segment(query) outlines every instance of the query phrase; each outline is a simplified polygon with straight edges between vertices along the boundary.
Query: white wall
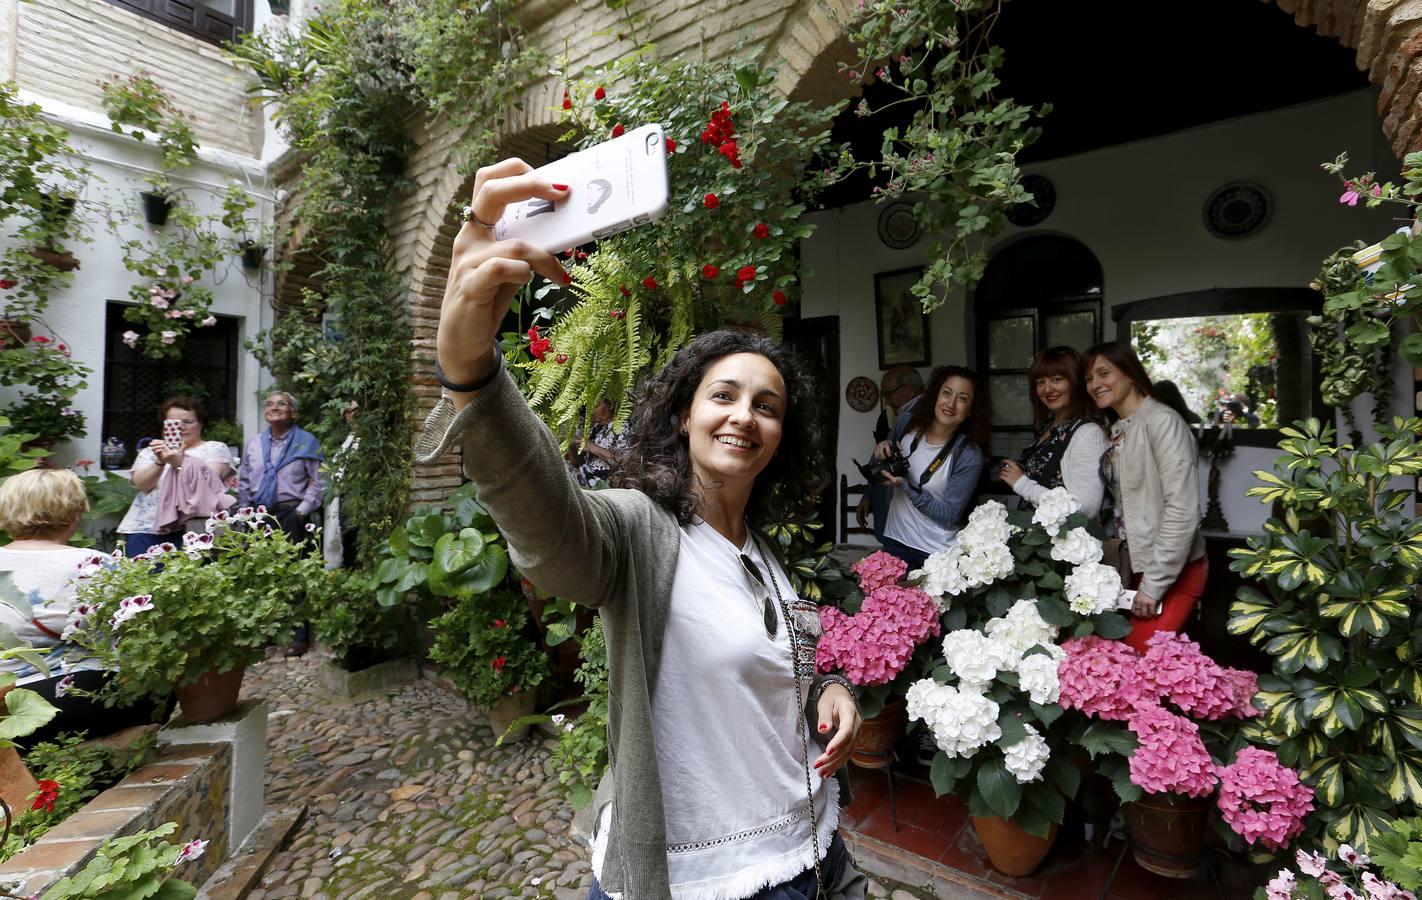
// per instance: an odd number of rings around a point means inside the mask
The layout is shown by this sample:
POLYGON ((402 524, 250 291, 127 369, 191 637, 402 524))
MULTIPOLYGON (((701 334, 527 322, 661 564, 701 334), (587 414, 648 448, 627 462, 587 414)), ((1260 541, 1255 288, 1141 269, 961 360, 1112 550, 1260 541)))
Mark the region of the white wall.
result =
MULTIPOLYGON (((1056 210, 1036 229, 1011 229, 993 245, 996 250, 1027 234, 1061 234, 1080 240, 1098 257, 1104 273, 1104 340, 1115 337, 1109 306, 1181 292, 1224 287, 1300 287, 1311 282, 1325 256, 1354 239, 1378 240, 1395 226, 1392 211, 1342 207, 1337 201, 1341 188, 1319 166, 1346 149, 1354 160, 1349 172, 1377 170, 1380 178, 1396 177, 1398 165, 1382 135, 1376 112, 1376 91, 1369 89, 1317 102, 1224 122, 1154 139, 1049 161, 1028 169, 1050 177, 1057 190, 1056 210), (1261 182, 1273 196, 1273 216, 1261 231, 1242 241, 1215 239, 1202 224, 1205 200, 1216 187, 1238 180, 1261 182)), ((856 476, 850 457, 867 453, 877 410, 858 414, 842 400, 842 386, 859 374, 878 380, 873 289, 875 273, 922 264, 932 242, 926 237, 909 250, 891 251, 877 237, 879 206, 870 202, 812 214, 818 232, 801 246, 805 276, 801 315, 841 317, 841 398, 838 470, 856 476)), ((1221 494, 1233 531, 1258 532, 1268 512, 1243 492, 1255 483, 1252 471, 1269 467, 1278 452, 1272 448, 1241 448, 1222 468, 1221 494)), ((930 317, 932 364, 977 364, 969 305, 960 291, 930 317)), ((1411 414, 1411 373, 1399 360, 1395 409, 1411 414)))
MULTIPOLYGON (((124 268, 119 245, 96 210, 101 204, 125 211, 121 239, 153 231, 144 221, 139 193, 144 188, 143 175, 153 171, 161 158, 151 142, 141 143, 110 131, 102 115, 33 97, 25 98, 44 104, 46 115, 68 130, 77 160, 87 164, 93 175, 82 194, 78 214, 85 219, 92 243, 80 243, 70 249, 82 262, 69 289, 53 293, 44 316, 56 339, 69 345, 75 357, 95 370, 72 405, 86 416, 87 436, 59 445, 53 457, 58 464, 68 465, 81 458, 98 460, 101 444, 106 301, 127 300, 129 286, 140 279, 124 268)), ((221 213, 221 195, 230 179, 246 184, 259 206, 247 214, 270 226, 272 219, 271 189, 262 164, 256 159, 203 150, 193 168, 171 177, 172 184, 192 200, 202 214, 221 213)), ((245 340, 271 324, 270 285, 266 267, 260 276, 244 268, 235 255, 204 281, 214 291, 213 313, 240 317, 240 336, 245 340)), ((259 412, 253 397, 267 377, 250 353, 239 353, 238 392, 240 423, 248 435, 260 428, 259 412)), ((0 388, 0 404, 13 400, 13 390, 0 388)), ((37 322, 36 333, 45 333, 37 322)))

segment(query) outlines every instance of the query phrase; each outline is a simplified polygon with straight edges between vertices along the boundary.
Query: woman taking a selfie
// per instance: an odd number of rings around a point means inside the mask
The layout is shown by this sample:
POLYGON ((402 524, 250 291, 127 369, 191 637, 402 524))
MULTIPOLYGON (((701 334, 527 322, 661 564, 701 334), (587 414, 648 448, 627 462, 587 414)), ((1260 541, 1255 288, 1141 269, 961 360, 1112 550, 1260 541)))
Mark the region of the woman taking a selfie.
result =
POLYGON ((1122 541, 1122 567, 1134 575, 1133 629, 1124 641, 1142 653, 1150 636, 1158 631, 1180 631, 1204 591, 1208 568, 1200 522, 1198 447, 1193 433, 1180 415, 1158 400, 1143 365, 1127 343, 1097 344, 1083 356, 1086 390, 1100 410, 1110 409, 1116 416, 1103 466, 1113 500, 1114 536, 1122 541))
POLYGON ((813 383, 789 350, 762 337, 736 332, 711 332, 688 343, 646 386, 628 424, 628 449, 619 456, 612 484, 628 489, 581 491, 564 466, 557 442, 503 371, 497 331, 515 293, 536 274, 563 284, 569 278, 556 258, 521 241, 496 242, 487 224, 498 221, 507 204, 533 197, 565 201, 569 190, 542 180, 518 159, 479 170, 467 220, 456 239, 437 335, 438 376, 446 389, 416 445, 417 461, 427 464, 460 445, 466 472, 506 538, 514 564, 540 589, 600 609, 609 654, 611 770, 598 794, 591 899, 614 893, 637 900, 704 897, 786 899, 816 896, 816 877, 831 897, 864 897, 864 885, 838 835, 838 786, 831 776, 846 762, 860 721, 853 696, 841 676, 812 677, 818 619, 813 605, 799 601, 774 554, 749 529, 767 517, 773 493, 779 501, 811 497, 821 481, 813 458, 819 435, 813 383))
POLYGON ((896 447, 909 462, 906 475, 885 474, 882 482, 894 488, 882 540, 884 550, 908 563, 911 569, 921 567, 928 556, 946 548, 955 540, 959 525, 968 508, 982 471, 990 426, 988 394, 973 371, 959 366, 944 366, 936 368, 925 391, 902 406, 891 437, 875 446, 876 459, 889 460, 896 447))
POLYGON ((1072 347, 1059 346, 1046 349, 1035 357, 1028 376, 1037 434, 1018 461, 1004 460, 997 473, 1021 499, 1021 508, 1034 508, 1048 490, 1063 486, 1073 495, 1086 515, 1094 519, 1101 510, 1105 487, 1101 477, 1101 460, 1107 446, 1105 433, 1099 423, 1100 413, 1087 395, 1082 379, 1080 356, 1072 347))

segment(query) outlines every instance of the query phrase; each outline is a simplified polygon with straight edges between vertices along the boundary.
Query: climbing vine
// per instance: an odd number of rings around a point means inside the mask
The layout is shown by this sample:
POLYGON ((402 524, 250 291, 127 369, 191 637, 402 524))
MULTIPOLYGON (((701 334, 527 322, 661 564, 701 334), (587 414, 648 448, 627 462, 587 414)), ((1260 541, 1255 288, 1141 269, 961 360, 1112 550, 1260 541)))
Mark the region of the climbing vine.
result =
POLYGON ((461 156, 466 162, 487 158, 518 97, 537 71, 538 56, 524 48, 510 0, 472 4, 462 0, 395 0, 377 5, 357 0, 338 0, 321 5, 297 30, 280 27, 246 35, 232 54, 256 76, 259 90, 275 103, 275 117, 302 163, 294 186, 290 220, 299 226, 283 240, 292 256, 317 260, 313 282, 294 309, 284 310, 272 330, 250 346, 283 386, 299 394, 319 386, 321 406, 306 408, 304 424, 331 446, 346 431, 340 415, 349 400, 357 400, 361 411, 353 426, 362 450, 342 459, 344 516, 361 524, 360 560, 369 561, 380 541, 402 517, 408 489, 411 395, 407 376, 412 324, 396 312, 404 307, 404 286, 394 270, 387 225, 396 199, 412 188, 406 174, 410 129, 420 116, 445 116, 464 133, 461 156))

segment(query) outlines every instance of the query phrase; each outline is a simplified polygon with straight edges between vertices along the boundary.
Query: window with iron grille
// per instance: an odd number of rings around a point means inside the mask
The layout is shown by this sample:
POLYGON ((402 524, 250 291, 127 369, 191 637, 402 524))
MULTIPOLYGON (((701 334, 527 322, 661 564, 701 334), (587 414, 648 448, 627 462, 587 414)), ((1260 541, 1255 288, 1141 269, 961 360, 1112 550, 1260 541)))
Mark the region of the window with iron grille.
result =
POLYGON ((160 404, 169 397, 182 394, 194 396, 203 403, 209 423, 219 420, 237 421, 240 413, 237 402, 237 371, 240 342, 240 318, 219 315, 214 326, 194 329, 186 339, 180 360, 154 360, 123 344, 122 334, 134 327, 122 317, 126 304, 111 302, 107 306, 102 441, 114 436, 123 441, 127 451, 123 465, 131 465, 143 440, 161 438, 160 404))
POLYGON ((254 0, 106 0, 109 4, 132 11, 186 33, 216 44, 236 40, 242 32, 252 30, 254 0))

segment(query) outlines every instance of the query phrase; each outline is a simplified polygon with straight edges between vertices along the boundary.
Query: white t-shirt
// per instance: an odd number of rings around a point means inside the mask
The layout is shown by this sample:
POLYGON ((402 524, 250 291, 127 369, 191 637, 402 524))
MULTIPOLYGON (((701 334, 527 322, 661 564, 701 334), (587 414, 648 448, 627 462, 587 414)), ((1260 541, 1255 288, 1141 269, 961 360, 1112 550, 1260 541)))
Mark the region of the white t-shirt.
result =
POLYGON ((19 673, 21 683, 61 675, 61 669, 87 668, 76 646, 63 644, 54 635, 62 634, 76 599, 75 581, 79 565, 95 555, 96 550, 66 547, 50 550, 14 550, 0 547, 0 572, 8 573, 19 592, 30 605, 32 611, 29 617, 7 604, 0 604, 0 622, 20 639, 46 655, 50 670, 48 677, 18 658, 0 661, 0 671, 19 673))
MULTIPOLYGON (((795 594, 776 560, 764 558, 751 537, 741 550, 701 520, 683 527, 653 704, 653 727, 665 814, 671 896, 677 900, 738 900, 795 877, 812 865, 804 750, 796 725, 802 711, 797 707, 788 631, 777 604, 778 631, 774 641, 766 634, 761 593, 737 558, 743 551, 774 577, 787 603, 795 594)), ((811 765, 822 859, 838 823, 838 785, 833 779, 823 781, 811 765)), ((611 803, 602 808, 593 849, 593 871, 600 876, 611 815, 611 803)), ((812 760, 823 750, 806 726, 812 760)), ((809 681, 801 681, 802 696, 808 699, 809 681)))
MULTIPOLYGON (((159 483, 152 489, 138 494, 116 530, 118 534, 136 534, 153 533, 162 479, 170 477, 170 468, 165 465, 159 483)), ((184 456, 208 464, 218 461, 232 468, 232 459, 229 447, 217 441, 205 441, 185 451, 184 456)), ((135 468, 141 465, 155 466, 159 464, 156 455, 150 448, 143 448, 135 461, 135 468)))
MULTIPOLYGON (((913 506, 904 490, 896 489, 893 493, 884 531, 885 536, 905 545, 931 554, 943 550, 956 540, 957 529, 947 529, 913 506)), ((908 453, 909 469, 908 477, 915 485, 942 448, 944 444, 932 444, 925 437, 908 453)), ((946 457, 943 463, 923 486, 923 490, 941 499, 947 488, 956 450, 946 457)), ((901 446, 913 448, 914 436, 906 434, 901 442, 901 446)))

